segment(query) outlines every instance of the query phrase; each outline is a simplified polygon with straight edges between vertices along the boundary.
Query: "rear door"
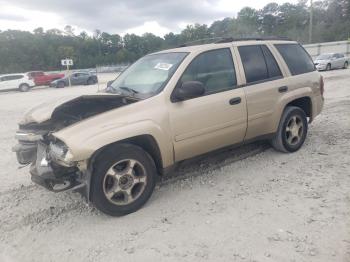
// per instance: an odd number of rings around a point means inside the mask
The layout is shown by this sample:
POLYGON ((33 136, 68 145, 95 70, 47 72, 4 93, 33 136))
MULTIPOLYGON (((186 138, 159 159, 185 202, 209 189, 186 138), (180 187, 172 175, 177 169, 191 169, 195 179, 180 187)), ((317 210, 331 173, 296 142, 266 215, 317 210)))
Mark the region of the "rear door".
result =
POLYGON ((273 133, 275 128, 275 117, 273 114, 277 107, 278 102, 283 93, 288 92, 288 87, 286 81, 283 76, 280 66, 277 62, 268 46, 264 44, 257 45, 246 45, 237 47, 239 56, 240 56, 246 82, 244 89, 247 101, 248 119, 248 125, 246 137, 246 140, 252 139, 258 136, 267 135, 273 133))

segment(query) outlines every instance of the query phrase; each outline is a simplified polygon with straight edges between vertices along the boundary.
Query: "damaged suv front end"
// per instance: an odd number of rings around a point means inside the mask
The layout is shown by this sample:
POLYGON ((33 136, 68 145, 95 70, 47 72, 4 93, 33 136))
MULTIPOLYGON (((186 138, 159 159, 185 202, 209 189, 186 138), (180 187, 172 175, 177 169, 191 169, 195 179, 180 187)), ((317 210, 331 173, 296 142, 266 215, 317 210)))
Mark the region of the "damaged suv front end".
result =
POLYGON ((65 99, 51 103, 43 104, 29 111, 19 125, 19 129, 16 133, 15 138, 19 143, 12 148, 16 154, 18 162, 23 166, 30 165, 30 172, 32 181, 54 192, 59 192, 71 189, 79 192, 88 198, 87 167, 87 161, 74 161, 73 154, 67 145, 61 140, 56 137, 55 133, 65 128, 90 117, 138 101, 130 97, 125 97, 113 94, 98 94, 65 99))

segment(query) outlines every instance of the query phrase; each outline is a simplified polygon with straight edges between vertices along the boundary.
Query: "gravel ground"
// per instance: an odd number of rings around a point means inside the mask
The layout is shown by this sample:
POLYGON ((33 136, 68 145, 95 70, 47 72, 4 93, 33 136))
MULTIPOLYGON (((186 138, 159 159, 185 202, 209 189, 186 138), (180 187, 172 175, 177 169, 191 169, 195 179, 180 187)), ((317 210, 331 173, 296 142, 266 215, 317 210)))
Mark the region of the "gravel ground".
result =
POLYGON ((71 87, 63 90, 51 89, 34 90, 28 93, 9 92, 0 94, 0 256, 0 261, 115 261, 119 259, 125 261, 235 261, 328 261, 346 262, 350 260, 350 70, 340 70, 323 73, 326 80, 326 104, 323 112, 310 127, 309 135, 303 148, 295 154, 277 153, 266 144, 260 143, 214 153, 190 162, 168 179, 161 180, 146 207, 133 214, 119 218, 109 217, 86 205, 78 194, 68 193, 54 194, 32 183, 28 174, 28 168, 19 169, 11 147, 16 142, 13 138, 17 122, 26 110, 40 101, 69 94, 88 93, 96 92, 98 86, 71 87))

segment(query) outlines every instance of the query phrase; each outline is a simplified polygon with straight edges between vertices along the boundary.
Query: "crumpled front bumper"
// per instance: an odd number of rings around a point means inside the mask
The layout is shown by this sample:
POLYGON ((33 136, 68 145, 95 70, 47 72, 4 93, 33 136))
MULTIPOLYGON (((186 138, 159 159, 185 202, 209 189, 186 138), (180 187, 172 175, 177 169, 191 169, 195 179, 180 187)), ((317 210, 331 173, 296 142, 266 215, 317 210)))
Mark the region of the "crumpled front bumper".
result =
POLYGON ((37 142, 28 144, 21 142, 12 149, 16 152, 18 163, 25 165, 31 163, 30 169, 31 179, 34 183, 38 184, 53 192, 59 192, 69 190, 80 192, 85 195, 85 190, 78 190, 86 187, 86 182, 84 182, 84 176, 77 167, 66 168, 68 167, 62 167, 51 161, 48 152, 48 146, 44 143, 38 140, 37 142))
POLYGON ((71 173, 67 170, 68 173, 63 175, 56 175, 52 165, 48 159, 49 159, 47 152, 47 147, 44 143, 38 142, 37 153, 35 162, 31 165, 30 169, 31 177, 32 181, 46 188, 51 191, 55 192, 59 192, 67 190, 75 187, 78 183, 75 178, 75 174, 72 168, 71 173))

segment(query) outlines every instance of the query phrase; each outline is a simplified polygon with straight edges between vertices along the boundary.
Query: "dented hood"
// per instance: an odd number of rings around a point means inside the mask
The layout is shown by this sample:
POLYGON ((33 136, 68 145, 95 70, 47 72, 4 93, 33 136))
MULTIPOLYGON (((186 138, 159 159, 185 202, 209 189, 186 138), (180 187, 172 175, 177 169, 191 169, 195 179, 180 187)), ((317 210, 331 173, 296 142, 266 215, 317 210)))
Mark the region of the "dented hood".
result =
POLYGON ((54 100, 48 101, 40 104, 34 107, 25 113, 24 117, 20 122, 21 125, 25 125, 31 123, 41 123, 46 121, 50 119, 55 111, 60 108, 64 107, 66 105, 73 104, 77 106, 87 100, 96 102, 100 100, 102 105, 107 100, 122 98, 120 95, 105 93, 98 93, 90 95, 74 95, 61 97, 54 100))
POLYGON ((24 125, 30 123, 41 123, 50 119, 52 115, 52 114, 57 107, 67 102, 75 99, 79 97, 81 97, 81 95, 77 95, 73 96, 67 96, 48 101, 37 105, 25 113, 23 118, 20 122, 20 124, 24 125))

